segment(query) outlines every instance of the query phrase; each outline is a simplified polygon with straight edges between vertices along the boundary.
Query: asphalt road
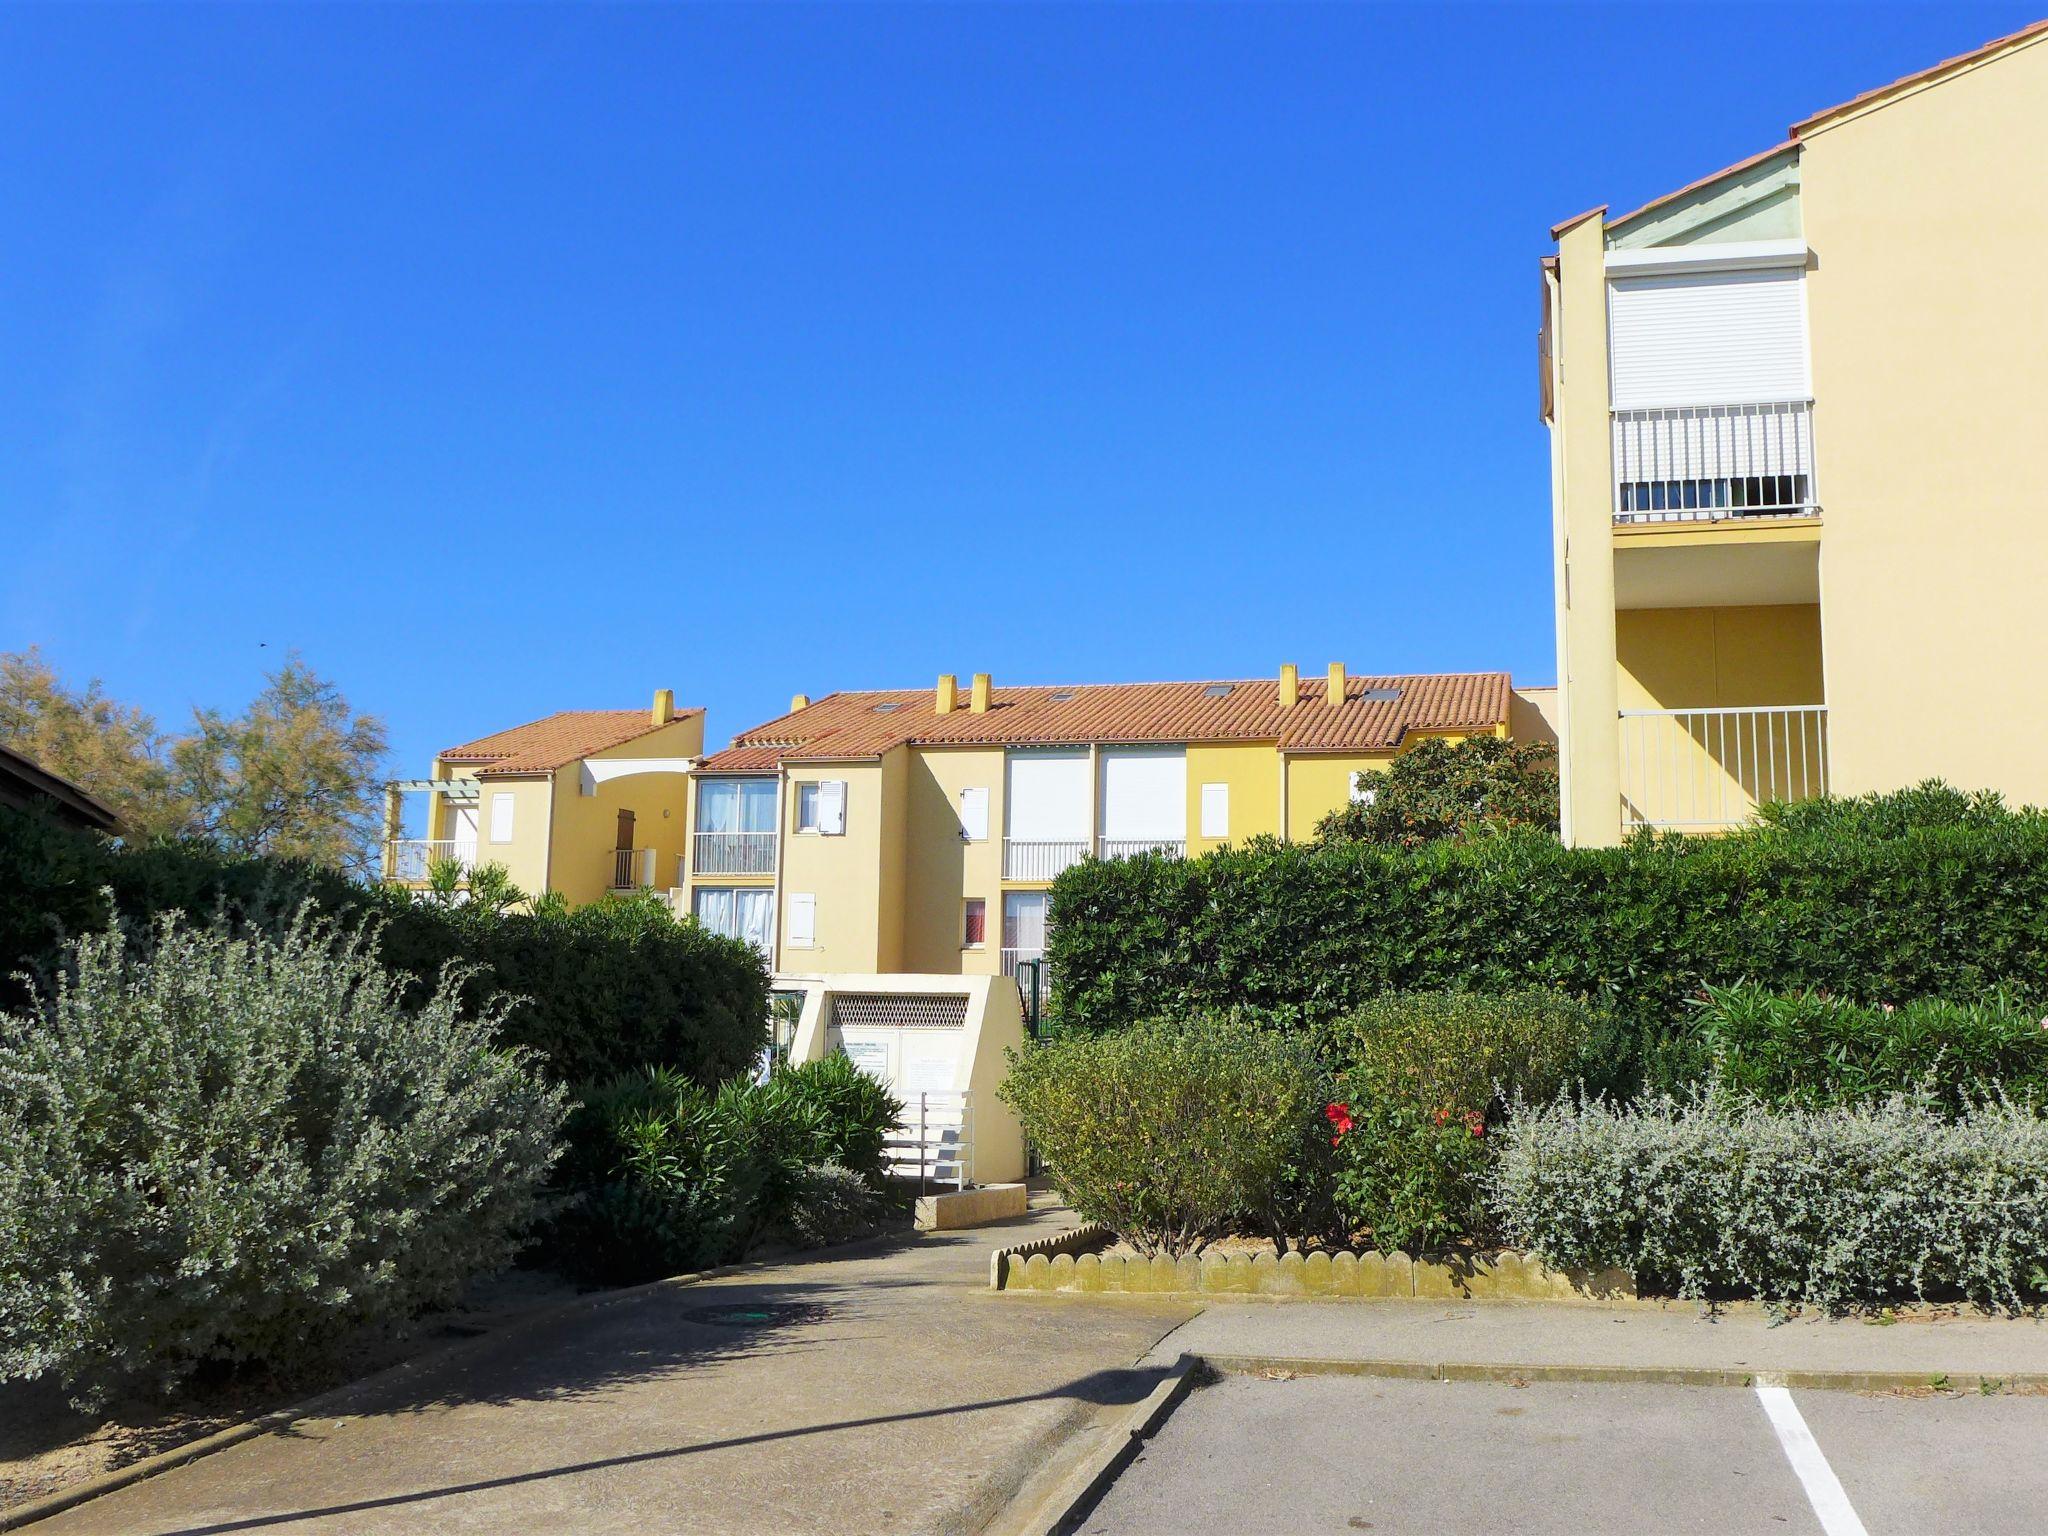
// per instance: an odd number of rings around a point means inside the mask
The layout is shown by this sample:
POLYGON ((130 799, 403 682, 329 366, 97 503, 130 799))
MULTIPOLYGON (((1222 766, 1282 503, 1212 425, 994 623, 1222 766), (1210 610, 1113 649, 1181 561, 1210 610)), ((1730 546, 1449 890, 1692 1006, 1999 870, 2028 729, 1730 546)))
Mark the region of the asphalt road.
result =
POLYGON ((1333 1376, 1274 1379, 1232 1376, 1190 1393, 1080 1527, 1101 1536, 1138 1536, 1201 1529, 1253 1533, 1513 1531, 1531 1536, 1596 1536, 1600 1533, 1819 1533, 1846 1536, 1965 1531, 1987 1535, 2048 1530, 2048 1397, 1882 1396, 1832 1392, 1623 1385, 1444 1383, 1333 1376))

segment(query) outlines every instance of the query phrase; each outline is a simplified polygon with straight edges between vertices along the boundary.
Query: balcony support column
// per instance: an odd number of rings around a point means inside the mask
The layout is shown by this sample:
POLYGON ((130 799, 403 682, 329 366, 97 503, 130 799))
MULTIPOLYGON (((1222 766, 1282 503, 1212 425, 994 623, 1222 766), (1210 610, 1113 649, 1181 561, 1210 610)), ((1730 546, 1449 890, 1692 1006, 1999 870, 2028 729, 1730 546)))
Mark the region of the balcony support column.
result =
POLYGON ((1563 837, 1572 846, 1606 846, 1620 842, 1622 830, 1613 528, 1614 488, 1608 357, 1604 220, 1596 214, 1573 225, 1559 238, 1559 266, 1547 298, 1553 306, 1553 491, 1563 837))

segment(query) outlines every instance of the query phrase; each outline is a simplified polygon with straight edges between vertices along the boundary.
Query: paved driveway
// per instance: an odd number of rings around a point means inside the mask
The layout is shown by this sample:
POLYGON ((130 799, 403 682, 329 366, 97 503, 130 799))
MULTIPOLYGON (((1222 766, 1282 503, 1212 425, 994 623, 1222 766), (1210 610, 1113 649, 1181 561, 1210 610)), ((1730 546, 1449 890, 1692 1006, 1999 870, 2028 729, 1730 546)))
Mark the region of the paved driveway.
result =
POLYGON ((374 1384, 338 1410, 77 1507, 36 1528, 39 1535, 210 1536, 233 1532, 411 1533, 962 1532, 977 1530, 1065 1435, 1148 1392, 1160 1373, 1135 1363, 1193 1309, 1165 1300, 1096 1308, 1018 1308, 986 1290, 988 1249, 1058 1229, 1066 1213, 1042 1212, 1027 1224, 909 1240, 882 1255, 778 1266, 693 1285, 633 1293, 492 1340, 459 1358, 374 1384))
POLYGON ((1670 1386, 1422 1382, 1342 1376, 1230 1376, 1191 1393, 1095 1508, 1081 1529, 1099 1536, 1158 1536, 1198 1528, 1253 1533, 1513 1531, 1531 1536, 1601 1536, 1605 1533, 1822 1533, 1832 1536, 2040 1532, 2048 1522, 2048 1397, 1876 1396, 1837 1392, 1670 1386))

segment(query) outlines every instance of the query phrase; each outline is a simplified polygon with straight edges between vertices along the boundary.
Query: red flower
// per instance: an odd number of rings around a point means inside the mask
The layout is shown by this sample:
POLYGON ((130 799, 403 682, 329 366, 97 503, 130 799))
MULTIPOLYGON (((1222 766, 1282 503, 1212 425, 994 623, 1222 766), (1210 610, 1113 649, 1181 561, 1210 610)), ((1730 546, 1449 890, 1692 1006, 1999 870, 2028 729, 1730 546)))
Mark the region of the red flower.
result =
POLYGON ((1334 1102, 1326 1105, 1324 1114, 1336 1132, 1331 1139, 1332 1146, 1336 1145, 1343 1135, 1353 1129, 1354 1122, 1348 1105, 1334 1102))
POLYGON ((1472 1136, 1481 1139, 1484 1135, 1484 1123, 1483 1116, 1474 1111, 1465 1115, 1465 1122, 1472 1136))

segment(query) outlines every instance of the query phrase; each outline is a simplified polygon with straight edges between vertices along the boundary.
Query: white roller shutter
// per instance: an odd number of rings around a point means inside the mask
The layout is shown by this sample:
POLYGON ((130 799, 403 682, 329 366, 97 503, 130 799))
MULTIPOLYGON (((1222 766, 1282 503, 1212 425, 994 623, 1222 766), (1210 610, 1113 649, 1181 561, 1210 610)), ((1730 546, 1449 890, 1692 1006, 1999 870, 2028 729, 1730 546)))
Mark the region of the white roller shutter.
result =
POLYGON ((1803 272, 1796 268, 1613 278, 1610 282, 1611 401, 1615 410, 1805 400, 1811 395, 1803 272))
POLYGON ((1089 760, 1086 751, 1015 751, 1006 758, 1006 836, 1025 841, 1079 841, 1089 839, 1089 760))
POLYGON ((1186 758, 1180 747, 1120 747, 1101 749, 1102 811, 1102 836, 1109 842, 1157 839, 1176 843, 1186 837, 1187 817, 1186 758))

